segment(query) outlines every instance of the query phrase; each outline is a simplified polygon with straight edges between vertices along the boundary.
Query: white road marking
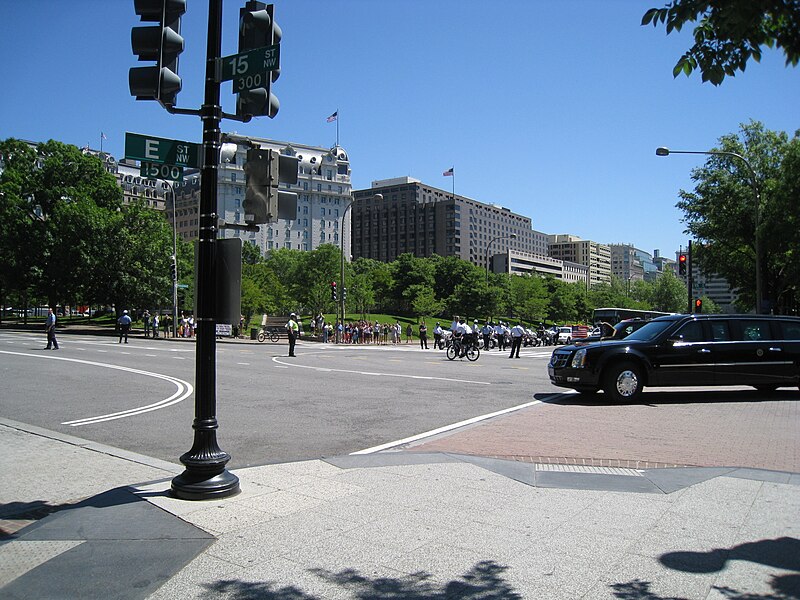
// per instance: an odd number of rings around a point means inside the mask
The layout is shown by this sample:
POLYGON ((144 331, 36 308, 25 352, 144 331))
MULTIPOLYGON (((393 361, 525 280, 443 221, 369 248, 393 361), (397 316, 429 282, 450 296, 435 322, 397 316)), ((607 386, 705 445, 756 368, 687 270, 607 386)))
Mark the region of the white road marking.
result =
POLYGON ((189 383, 171 376, 110 364, 63 357, 50 354, 35 354, 4 351, 0 350, 0 353, 21 356, 78 363, 88 365, 124 371, 165 380, 175 384, 178 390, 171 396, 155 403, 114 413, 60 423, 64 425, 77 426, 98 423, 137 415, 167 407, 182 401, 193 393, 193 387, 189 383))
POLYGON ((406 438, 359 451, 349 453, 352 455, 359 455, 376 453, 397 446, 402 445, 440 434, 488 419, 520 410, 537 404, 541 404, 542 400, 536 400, 531 402, 469 419, 406 438))

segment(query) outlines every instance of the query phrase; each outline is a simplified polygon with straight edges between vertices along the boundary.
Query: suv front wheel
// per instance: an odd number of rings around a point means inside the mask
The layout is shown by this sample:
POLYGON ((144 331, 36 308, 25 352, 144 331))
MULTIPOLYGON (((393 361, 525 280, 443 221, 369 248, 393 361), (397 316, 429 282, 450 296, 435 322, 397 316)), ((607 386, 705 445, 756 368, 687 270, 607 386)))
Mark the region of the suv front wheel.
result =
POLYGON ((608 368, 605 373, 603 391, 615 402, 620 402, 631 403, 638 399, 642 392, 643 386, 643 382, 641 370, 638 366, 630 362, 621 362, 608 368))

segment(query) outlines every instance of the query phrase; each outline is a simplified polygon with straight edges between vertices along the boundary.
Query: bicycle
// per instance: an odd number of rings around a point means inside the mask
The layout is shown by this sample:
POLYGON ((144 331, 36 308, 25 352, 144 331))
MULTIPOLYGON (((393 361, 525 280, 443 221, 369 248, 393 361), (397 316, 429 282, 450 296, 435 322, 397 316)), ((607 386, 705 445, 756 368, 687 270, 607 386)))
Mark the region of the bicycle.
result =
POLYGON ((477 361, 480 355, 480 350, 474 335, 470 336, 468 335, 461 339, 453 336, 452 344, 447 346, 447 359, 453 361, 456 357, 461 358, 465 357, 472 362, 477 361))
POLYGON ((278 331, 274 327, 266 329, 262 327, 258 334, 257 338, 260 343, 263 343, 267 338, 273 343, 277 343, 280 337, 278 331))

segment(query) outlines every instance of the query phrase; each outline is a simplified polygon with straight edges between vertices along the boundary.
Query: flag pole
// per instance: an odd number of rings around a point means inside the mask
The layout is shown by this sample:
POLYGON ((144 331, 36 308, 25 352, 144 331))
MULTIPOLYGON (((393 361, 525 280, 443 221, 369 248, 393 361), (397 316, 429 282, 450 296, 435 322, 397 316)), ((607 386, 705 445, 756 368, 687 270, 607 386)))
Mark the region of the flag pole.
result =
POLYGON ((337 107, 336 116, 337 114, 336 123, 336 145, 338 148, 339 144, 339 110, 337 107))

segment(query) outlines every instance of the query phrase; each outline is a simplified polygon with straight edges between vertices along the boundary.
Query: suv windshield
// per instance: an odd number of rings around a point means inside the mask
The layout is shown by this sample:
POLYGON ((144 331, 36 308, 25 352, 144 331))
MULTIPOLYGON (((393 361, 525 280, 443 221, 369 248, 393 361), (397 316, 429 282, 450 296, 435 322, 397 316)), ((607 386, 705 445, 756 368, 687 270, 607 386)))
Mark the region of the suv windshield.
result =
POLYGON ((648 341, 653 339, 668 328, 672 326, 675 321, 669 320, 661 321, 658 320, 649 322, 623 339, 627 340, 639 340, 648 341))

